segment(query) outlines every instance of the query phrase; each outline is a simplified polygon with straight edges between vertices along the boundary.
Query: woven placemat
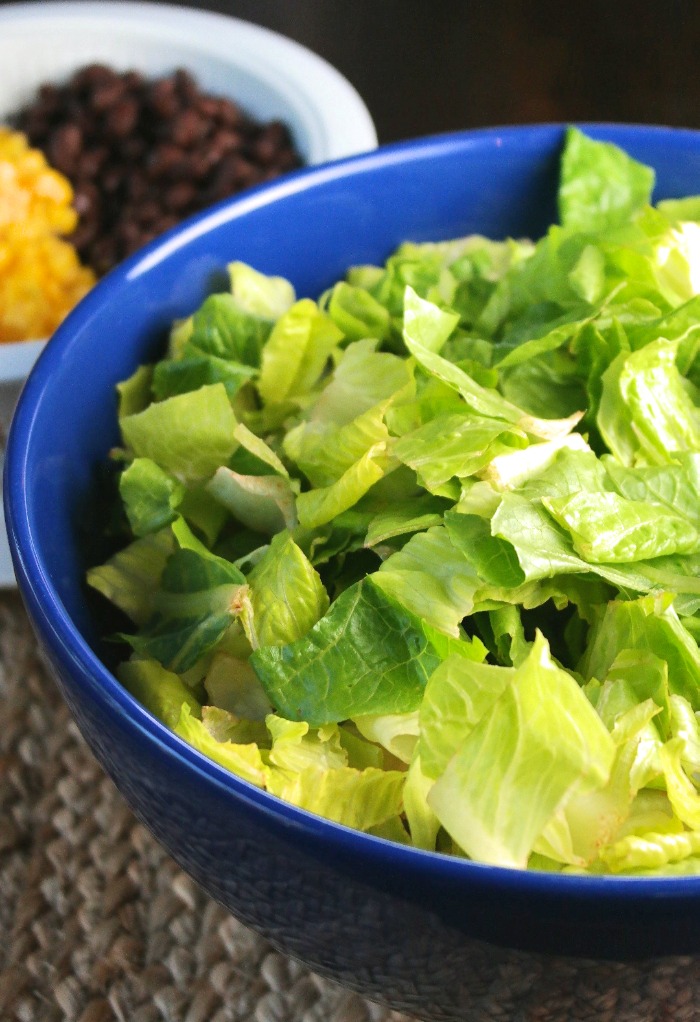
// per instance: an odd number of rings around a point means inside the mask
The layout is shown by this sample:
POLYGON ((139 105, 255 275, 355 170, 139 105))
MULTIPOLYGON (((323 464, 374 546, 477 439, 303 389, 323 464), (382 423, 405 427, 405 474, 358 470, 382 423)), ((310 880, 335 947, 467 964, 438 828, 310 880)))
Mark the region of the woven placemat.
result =
POLYGON ((316 976, 271 948, 269 944, 213 902, 184 874, 138 822, 89 752, 41 661, 18 595, 10 593, 0 596, 0 1021, 14 1022, 410 1022, 406 1016, 387 1011, 316 976))
MULTIPOLYGON (((177 866, 134 817, 87 748, 41 662, 19 597, 13 592, 0 594, 0 1022, 413 1022, 407 1016, 384 1009, 317 976, 280 953, 209 899, 177 866)), ((700 1021, 700 957, 655 962, 651 968, 616 966, 607 970, 597 985, 587 973, 576 978, 576 965, 552 968, 552 980, 538 1004, 531 1000, 511 1018, 498 991, 530 982, 515 965, 503 971, 493 989, 493 1006, 478 1016, 505 1022, 690 1022, 700 1021)))

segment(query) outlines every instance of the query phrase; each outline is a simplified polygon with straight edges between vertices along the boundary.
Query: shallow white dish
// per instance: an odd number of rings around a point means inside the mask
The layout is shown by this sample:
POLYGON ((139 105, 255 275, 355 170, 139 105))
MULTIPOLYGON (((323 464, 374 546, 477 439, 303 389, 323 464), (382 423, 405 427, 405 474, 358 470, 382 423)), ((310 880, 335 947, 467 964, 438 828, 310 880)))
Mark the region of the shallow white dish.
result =
MULTIPOLYGON (((57 2, 11 4, 0 9, 0 123, 33 99, 40 83, 64 81, 75 69, 92 62, 106 63, 118 70, 136 69, 151 77, 164 76, 182 66, 193 74, 203 89, 235 99, 250 115, 261 121, 281 119, 290 127, 296 147, 306 164, 317 164, 374 148, 377 143, 376 130, 366 106, 353 86, 329 63, 296 42, 268 29, 225 15, 165 4, 109 0, 102 2, 57 2)), ((19 390, 45 342, 32 341, 0 345, 0 426, 5 434, 19 390)), ((0 588, 15 585, 2 521, 0 521, 0 588)))

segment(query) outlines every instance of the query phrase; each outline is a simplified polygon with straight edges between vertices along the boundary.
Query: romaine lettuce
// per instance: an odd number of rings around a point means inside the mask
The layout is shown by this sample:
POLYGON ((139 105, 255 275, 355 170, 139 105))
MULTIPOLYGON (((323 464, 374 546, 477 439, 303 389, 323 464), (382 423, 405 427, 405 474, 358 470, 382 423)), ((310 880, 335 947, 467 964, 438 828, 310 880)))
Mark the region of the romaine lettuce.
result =
POLYGON ((90 585, 131 621, 118 636, 130 650, 118 676, 150 712, 217 764, 299 807, 377 836, 503 866, 599 874, 691 874, 700 867, 700 197, 652 202, 654 174, 621 150, 570 128, 562 152, 557 222, 539 239, 490 239, 477 235, 432 243, 406 241, 380 266, 355 266, 319 297, 297 297, 291 282, 232 261, 229 291, 209 296, 191 316, 173 325, 164 358, 140 369, 117 387, 122 445, 111 454, 119 501, 109 529, 109 557, 87 573, 90 585))

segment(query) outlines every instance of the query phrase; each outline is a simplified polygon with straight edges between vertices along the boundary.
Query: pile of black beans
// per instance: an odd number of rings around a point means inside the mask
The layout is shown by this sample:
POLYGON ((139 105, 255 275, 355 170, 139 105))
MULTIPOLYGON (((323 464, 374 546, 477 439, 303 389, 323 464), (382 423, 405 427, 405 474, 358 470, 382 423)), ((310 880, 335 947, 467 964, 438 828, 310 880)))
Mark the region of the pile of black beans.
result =
POLYGON ((219 200, 302 165, 287 126, 279 120, 260 123, 250 117, 233 100, 204 93, 190 73, 181 69, 168 76, 150 80, 137 71, 120 72, 98 63, 78 69, 65 84, 43 83, 32 102, 12 118, 12 125, 26 134, 32 146, 42 150, 50 164, 65 175, 74 187, 78 226, 71 239, 83 261, 100 276, 133 251, 189 215, 219 200))

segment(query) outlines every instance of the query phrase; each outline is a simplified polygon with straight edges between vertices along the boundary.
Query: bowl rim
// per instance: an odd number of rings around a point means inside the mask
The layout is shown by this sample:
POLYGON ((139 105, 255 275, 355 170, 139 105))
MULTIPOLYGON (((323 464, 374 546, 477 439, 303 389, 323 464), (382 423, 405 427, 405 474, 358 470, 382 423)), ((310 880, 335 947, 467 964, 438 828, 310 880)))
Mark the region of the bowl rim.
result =
POLYGON ((305 45, 280 32, 226 13, 157 1, 133 0, 46 0, 42 3, 22 2, 0 8, 0 23, 4 37, 9 32, 32 35, 40 22, 55 32, 72 31, 82 27, 105 32, 111 24, 121 31, 130 31, 142 38, 151 37, 165 48, 169 42, 184 42, 196 49, 231 63, 232 48, 237 46, 234 63, 253 77, 276 87, 280 96, 288 96, 293 107, 298 110, 310 134, 311 152, 307 155, 310 163, 339 158, 373 148, 377 145, 376 129, 368 108, 354 85, 330 62, 305 45))
MULTIPOLYGON (((12 425, 4 473, 4 500, 13 556, 20 592, 34 621, 39 622, 47 644, 76 666, 82 688, 163 754, 231 798, 241 800, 287 827, 300 830, 348 854, 364 856, 398 870, 406 866, 410 871, 465 888, 475 884, 503 895, 567 897, 585 905, 604 896, 609 903, 623 903, 645 897, 676 901, 700 893, 700 875, 617 876, 523 870, 485 864, 403 845, 349 828, 288 803, 237 776, 192 747, 149 712, 102 663, 72 621, 48 575, 29 528, 29 514, 23 482, 37 404, 71 335, 73 316, 87 316, 105 304, 120 287, 197 236, 248 211, 337 178, 344 178, 412 159, 425 159, 431 151, 442 153, 456 145, 465 148, 539 142, 562 135, 569 124, 548 122, 534 125, 499 126, 438 134, 394 143, 319 166, 306 167, 192 216, 130 257, 99 282, 58 329, 40 355, 23 390, 12 425)), ((656 139, 665 136, 700 149, 700 130, 609 122, 575 122, 582 130, 622 145, 650 134, 656 139)))

